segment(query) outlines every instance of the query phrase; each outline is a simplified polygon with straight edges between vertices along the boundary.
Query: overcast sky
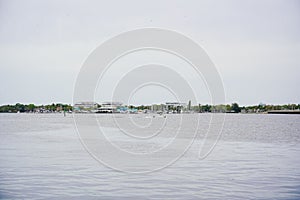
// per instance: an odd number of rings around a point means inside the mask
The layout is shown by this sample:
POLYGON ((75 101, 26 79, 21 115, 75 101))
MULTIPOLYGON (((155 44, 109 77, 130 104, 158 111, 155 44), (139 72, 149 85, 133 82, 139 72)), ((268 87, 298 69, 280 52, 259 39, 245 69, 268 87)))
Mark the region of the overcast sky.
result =
MULTIPOLYGON (((300 80, 300 1, 283 0, 279 1, 195 1, 139 1, 64 1, 56 0, 42 1, 0 0, 0 104, 29 103, 43 104, 55 102, 72 103, 73 87, 81 66, 90 53, 104 41, 122 32, 145 27, 158 27, 174 30, 184 34, 191 38, 204 48, 211 59, 215 64, 223 80, 226 94, 226 103, 237 102, 242 105, 257 104, 261 102, 273 104, 294 103, 300 103, 300 94, 299 90, 300 80)), ((147 98, 147 102, 140 99, 141 104, 157 100, 159 92, 147 98)))

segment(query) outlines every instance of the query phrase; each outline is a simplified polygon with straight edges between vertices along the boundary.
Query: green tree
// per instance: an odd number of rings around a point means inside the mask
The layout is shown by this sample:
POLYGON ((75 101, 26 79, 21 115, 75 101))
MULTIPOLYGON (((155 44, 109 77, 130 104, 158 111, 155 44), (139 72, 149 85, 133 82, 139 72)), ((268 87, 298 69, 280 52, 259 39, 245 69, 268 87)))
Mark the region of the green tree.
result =
POLYGON ((241 111, 241 109, 237 103, 233 103, 231 106, 231 110, 235 112, 236 113, 242 112, 241 111))
POLYGON ((35 105, 34 104, 30 104, 27 106, 29 112, 30 111, 34 111, 35 107, 35 105))
POLYGON ((200 109, 204 112, 211 112, 211 105, 205 104, 207 105, 200 106, 203 107, 200 109))

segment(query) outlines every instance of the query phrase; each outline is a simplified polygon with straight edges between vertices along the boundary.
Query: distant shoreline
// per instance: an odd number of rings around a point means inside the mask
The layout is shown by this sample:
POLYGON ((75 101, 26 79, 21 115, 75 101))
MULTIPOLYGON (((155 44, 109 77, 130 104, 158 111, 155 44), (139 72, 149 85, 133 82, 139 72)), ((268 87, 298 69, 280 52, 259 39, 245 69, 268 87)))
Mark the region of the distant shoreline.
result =
POLYGON ((100 104, 93 102, 83 102, 76 104, 72 105, 70 104, 54 103, 46 105, 24 104, 18 103, 14 105, 0 105, 0 113, 74 113, 120 113, 130 113, 134 114, 141 113, 166 114, 178 114, 201 113, 240 113, 247 114, 245 113, 254 114, 300 114, 300 104, 293 104, 275 105, 261 104, 249 106, 240 106, 236 103, 229 104, 211 105, 207 104, 203 105, 202 104, 194 105, 193 106, 190 100, 188 103, 170 102, 159 104, 133 106, 135 105, 125 105, 121 103, 117 102, 107 102, 100 104))
MULTIPOLYGON (((234 115, 238 114, 243 115, 300 115, 300 109, 299 111, 291 110, 285 110, 281 111, 273 111, 254 113, 234 113, 226 112, 228 113, 212 112, 205 112, 199 113, 195 112, 187 113, 174 114, 166 113, 162 114, 163 116, 168 115, 185 115, 204 114, 219 114, 234 115)), ((17 115, 21 114, 36 115, 74 115, 72 114, 81 115, 112 115, 116 114, 123 115, 127 114, 134 115, 139 115, 141 114, 148 115, 150 114, 154 116, 157 115, 162 115, 158 113, 83 113, 67 112, 69 113, 59 112, 42 113, 34 112, 0 112, 0 114, 13 114, 17 115)))

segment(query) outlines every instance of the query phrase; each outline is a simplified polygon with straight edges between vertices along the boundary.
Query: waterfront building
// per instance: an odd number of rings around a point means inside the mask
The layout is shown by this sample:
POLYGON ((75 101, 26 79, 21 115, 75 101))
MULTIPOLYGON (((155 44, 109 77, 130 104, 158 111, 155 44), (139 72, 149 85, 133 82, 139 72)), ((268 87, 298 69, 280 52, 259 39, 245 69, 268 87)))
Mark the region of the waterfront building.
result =
POLYGON ((74 112, 79 113, 85 113, 92 112, 96 112, 98 108, 98 104, 95 102, 77 102, 79 103, 75 103, 73 107, 74 112))
POLYGON ((185 103, 175 102, 166 102, 166 109, 168 113, 182 113, 185 108, 186 110, 187 105, 185 103))
POLYGON ((120 102, 103 102, 100 106, 97 111, 97 113, 118 113, 124 111, 128 110, 127 109, 121 105, 124 105, 120 102))

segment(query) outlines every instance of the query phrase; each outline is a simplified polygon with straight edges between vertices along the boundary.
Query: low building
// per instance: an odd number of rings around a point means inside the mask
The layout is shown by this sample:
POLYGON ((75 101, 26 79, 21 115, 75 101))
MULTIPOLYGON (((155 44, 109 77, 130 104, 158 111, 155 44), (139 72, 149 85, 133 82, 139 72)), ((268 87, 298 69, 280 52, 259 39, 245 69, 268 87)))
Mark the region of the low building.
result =
POLYGON ((104 103, 100 104, 100 108, 98 108, 97 113, 118 113, 122 111, 120 110, 124 110, 122 106, 122 103, 120 102, 102 102, 104 103))
POLYGON ((184 103, 174 102, 166 102, 166 108, 168 113, 182 113, 183 109, 187 107, 188 106, 184 103))
POLYGON ((79 103, 75 103, 73 107, 74 112, 79 113, 85 113, 92 112, 96 112, 98 108, 98 104, 94 102, 77 102, 79 103))

